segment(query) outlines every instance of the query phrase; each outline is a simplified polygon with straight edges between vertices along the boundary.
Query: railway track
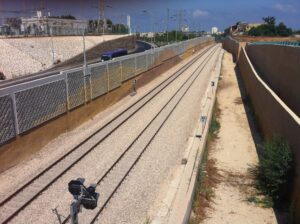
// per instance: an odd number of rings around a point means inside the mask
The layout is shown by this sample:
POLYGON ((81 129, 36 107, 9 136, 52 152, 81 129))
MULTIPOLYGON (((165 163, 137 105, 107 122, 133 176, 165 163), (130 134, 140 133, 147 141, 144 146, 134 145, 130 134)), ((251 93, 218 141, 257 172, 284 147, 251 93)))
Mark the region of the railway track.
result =
POLYGON ((18 213, 24 209, 43 192, 54 183, 77 163, 92 151, 102 142, 130 118, 149 102, 158 94, 175 80, 187 69, 206 53, 211 50, 214 46, 211 46, 204 51, 188 63, 179 69, 171 76, 133 104, 127 108, 118 115, 79 144, 72 148, 69 152, 62 156, 38 174, 32 178, 14 192, 0 202, 0 223, 6 223, 13 219, 18 213))
MULTIPOLYGON (((212 57, 216 52, 219 49, 217 48, 210 53, 200 65, 200 66, 196 68, 190 77, 186 80, 161 109, 155 116, 140 133, 124 151, 114 163, 98 181, 97 184, 98 185, 97 190, 101 195, 98 203, 99 209, 95 213, 92 219, 87 221, 85 217, 84 221, 92 224, 96 222, 98 218, 101 214, 122 184, 138 162, 149 146, 152 143, 156 136, 165 124, 188 91, 204 69, 207 63, 212 57)), ((69 216, 62 222, 65 224, 69 222, 71 216, 69 216)))

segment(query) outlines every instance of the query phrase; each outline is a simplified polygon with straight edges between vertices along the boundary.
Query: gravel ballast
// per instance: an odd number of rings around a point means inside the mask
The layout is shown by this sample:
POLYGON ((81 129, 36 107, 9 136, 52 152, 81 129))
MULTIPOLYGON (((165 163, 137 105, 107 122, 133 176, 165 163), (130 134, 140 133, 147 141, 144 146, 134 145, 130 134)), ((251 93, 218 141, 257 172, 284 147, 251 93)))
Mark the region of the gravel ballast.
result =
MULTIPOLYGON (((150 206, 156 198, 159 187, 169 174, 175 164, 181 159, 180 155, 181 149, 185 146, 187 138, 193 128, 200 106, 192 106, 200 103, 203 94, 210 80, 210 62, 208 66, 202 73, 173 114, 150 147, 129 176, 120 190, 110 204, 101 217, 101 223, 142 223, 139 221, 145 219, 150 206), (122 193, 123 189, 127 188, 126 193, 122 193), (113 213, 117 211, 119 211, 116 216, 113 213), (144 207, 144 202, 148 205, 144 207), (164 135, 168 136, 161 139, 164 135), (121 211, 117 208, 123 208, 121 211), (155 150, 159 147, 159 151, 155 150)), ((95 182, 108 168, 120 154, 131 142, 136 136, 168 100, 171 96, 190 74, 192 70, 197 67, 194 65, 169 87, 161 93, 152 101, 102 143, 99 146, 95 151, 87 156, 45 192, 15 219, 11 223, 25 223, 21 221, 27 220, 30 223, 46 223, 56 223, 56 218, 51 209, 58 206, 58 211, 65 216, 69 213, 69 205, 72 200, 71 196, 67 190, 67 184, 70 180, 79 177, 85 177, 87 184, 95 182)), ((89 212, 85 210, 79 215, 88 217, 89 212)), ((97 122, 94 118, 93 124, 97 122)))

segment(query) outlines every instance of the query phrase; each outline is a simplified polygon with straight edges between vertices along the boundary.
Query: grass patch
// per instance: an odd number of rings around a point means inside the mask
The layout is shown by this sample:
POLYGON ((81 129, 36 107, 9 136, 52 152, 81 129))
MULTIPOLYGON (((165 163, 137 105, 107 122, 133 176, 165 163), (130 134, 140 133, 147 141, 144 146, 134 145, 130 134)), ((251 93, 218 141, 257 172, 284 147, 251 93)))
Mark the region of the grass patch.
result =
POLYGON ((283 138, 276 136, 269 140, 266 139, 261 128, 263 123, 259 120, 259 116, 255 113, 253 104, 249 96, 250 95, 243 95, 243 102, 247 109, 248 117, 251 120, 250 125, 252 129, 257 131, 255 135, 256 143, 263 142, 263 143, 257 145, 259 160, 259 165, 253 168, 252 173, 256 181, 256 187, 259 192, 258 195, 265 195, 265 198, 259 200, 253 199, 254 195, 246 200, 253 200, 257 204, 263 207, 274 207, 277 214, 281 217, 284 223, 294 223, 295 212, 293 202, 291 198, 294 170, 294 159, 290 148, 287 142, 283 138))
POLYGON ((147 217, 145 221, 144 220, 143 224, 150 224, 151 222, 151 221, 150 217, 147 217))
POLYGON ((283 201, 284 202, 288 200, 289 194, 292 186, 293 172, 294 161, 292 152, 287 142, 283 139, 279 137, 276 137, 271 140, 264 142, 261 147, 262 147, 262 153, 257 170, 257 174, 258 186, 261 191, 265 194, 269 196, 273 200, 275 207, 279 208, 283 201))
POLYGON ((251 196, 247 198, 247 200, 249 203, 253 203, 258 206, 266 208, 270 208, 274 206, 273 199, 271 197, 267 196, 260 197, 256 196, 251 196))

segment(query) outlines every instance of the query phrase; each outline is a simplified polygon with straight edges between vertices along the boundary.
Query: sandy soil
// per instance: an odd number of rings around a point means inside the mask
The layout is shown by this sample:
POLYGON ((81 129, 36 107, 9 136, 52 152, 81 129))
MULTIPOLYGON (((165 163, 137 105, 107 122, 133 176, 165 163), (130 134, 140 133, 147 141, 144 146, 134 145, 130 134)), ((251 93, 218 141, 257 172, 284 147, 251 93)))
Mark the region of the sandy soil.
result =
POLYGON ((208 159, 214 160, 219 175, 221 175, 219 183, 214 191, 215 195, 208 212, 207 217, 209 217, 202 222, 206 224, 227 223, 234 224, 247 223, 270 224, 277 223, 273 209, 267 209, 248 202, 247 198, 253 195, 256 191, 253 185, 253 179, 248 169, 258 164, 258 158, 255 145, 248 122, 246 112, 241 99, 241 95, 234 69, 235 65, 232 61, 232 55, 226 52, 223 59, 222 72, 220 84, 220 88, 217 95, 220 110, 219 120, 221 127, 218 136, 213 146, 208 159))

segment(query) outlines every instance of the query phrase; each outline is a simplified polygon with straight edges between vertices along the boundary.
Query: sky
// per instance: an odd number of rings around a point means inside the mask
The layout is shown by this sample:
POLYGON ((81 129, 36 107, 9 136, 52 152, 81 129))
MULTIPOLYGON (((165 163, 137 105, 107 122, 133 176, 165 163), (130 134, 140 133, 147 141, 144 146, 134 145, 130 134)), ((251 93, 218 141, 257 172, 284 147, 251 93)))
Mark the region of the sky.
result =
MULTIPOLYGON (((175 29, 179 24, 179 15, 182 14, 182 25, 188 25, 191 30, 201 30, 210 31, 211 27, 215 26, 222 30, 239 21, 248 22, 262 22, 262 17, 271 16, 275 16, 278 22, 283 21, 287 26, 300 31, 300 0, 250 0, 246 1, 240 0, 105 0, 105 14, 106 18, 110 18, 114 23, 126 23, 126 16, 128 13, 131 17, 132 29, 140 32, 151 31, 163 31, 167 29, 175 29), (167 14, 169 8, 169 23, 167 14)), ((98 19, 99 15, 99 0, 0 0, 0 19, 18 15, 18 16, 29 17, 33 15, 32 10, 38 8, 42 5, 53 15, 71 14, 75 16, 79 19, 98 19), (28 12, 20 14, 6 13, 1 12, 1 10, 28 10, 28 12)))

